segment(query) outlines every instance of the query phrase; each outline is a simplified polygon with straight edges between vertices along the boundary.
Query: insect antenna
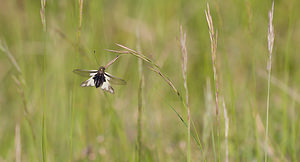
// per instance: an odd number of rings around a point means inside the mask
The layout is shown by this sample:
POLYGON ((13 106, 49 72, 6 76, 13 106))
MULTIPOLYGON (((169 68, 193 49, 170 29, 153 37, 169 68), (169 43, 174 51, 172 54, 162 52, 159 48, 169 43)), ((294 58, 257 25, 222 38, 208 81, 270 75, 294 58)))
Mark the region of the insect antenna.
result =
POLYGON ((92 56, 93 55, 98 66, 100 66, 100 65, 96 56, 95 51, 94 49, 92 56))

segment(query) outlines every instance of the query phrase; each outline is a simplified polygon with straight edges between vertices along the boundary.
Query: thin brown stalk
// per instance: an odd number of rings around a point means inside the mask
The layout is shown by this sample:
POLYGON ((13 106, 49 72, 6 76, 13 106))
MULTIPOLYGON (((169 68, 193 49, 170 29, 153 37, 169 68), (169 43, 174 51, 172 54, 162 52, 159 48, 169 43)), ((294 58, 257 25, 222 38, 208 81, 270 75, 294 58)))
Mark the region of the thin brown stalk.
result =
POLYGON ((79 16, 79 30, 81 30, 82 20, 82 16, 83 4, 83 0, 79 0, 80 13, 79 16))
POLYGON ((220 126, 219 111, 219 107, 218 102, 219 104, 218 97, 219 92, 218 83, 218 79, 216 63, 216 58, 217 40, 217 31, 216 33, 213 25, 213 21, 210 12, 209 4, 207 2, 207 8, 205 11, 205 13, 209 29, 209 33, 211 45, 211 49, 212 65, 214 77, 215 89, 215 97, 216 109, 217 127, 217 138, 218 146, 217 144, 218 152, 219 155, 218 156, 220 162, 220 152, 221 154, 220 147, 220 126))
POLYGON ((188 162, 191 161, 191 146, 190 142, 191 128, 190 111, 189 102, 188 90, 187 83, 187 56, 186 39, 186 32, 183 32, 182 26, 180 26, 180 41, 182 64, 182 73, 184 82, 185 94, 186 98, 187 116, 187 128, 188 133, 187 144, 187 160, 188 162))
POLYGON ((120 56, 118 54, 116 57, 103 67, 107 68, 115 62, 120 56))
POLYGON ((116 50, 104 49, 107 51, 120 54, 129 54, 131 52, 126 51, 122 51, 116 50))
POLYGON ((178 96, 181 97, 179 92, 176 88, 172 82, 166 75, 161 72, 160 67, 156 64, 150 59, 146 56, 141 53, 131 49, 123 45, 117 44, 116 45, 124 49, 126 50, 106 50, 114 53, 123 54, 130 54, 150 64, 150 70, 154 71, 155 72, 161 76, 171 87, 178 96))
POLYGON ((77 34, 77 41, 78 53, 80 50, 80 37, 82 25, 82 16, 83 4, 83 0, 79 0, 79 22, 77 34))
POLYGON ((8 57, 12 64, 21 75, 21 72, 22 74, 21 69, 19 65, 14 57, 9 50, 5 41, 3 43, 0 39, 0 50, 4 53, 5 53, 7 57, 8 57))
POLYGON ((271 77, 272 59, 272 55, 274 40, 274 33, 273 20, 274 2, 275 1, 273 1, 271 10, 270 10, 268 14, 269 16, 268 34, 268 53, 269 51, 267 67, 268 77, 268 86, 267 103, 267 109, 266 126, 265 144, 265 162, 266 162, 268 157, 267 158, 268 146, 267 148, 268 142, 268 127, 269 113, 270 95, 270 87, 271 77))
POLYGON ((155 68, 151 68, 150 66, 150 70, 154 71, 155 72, 161 76, 169 85, 174 91, 179 97, 180 95, 180 93, 179 92, 169 78, 166 76, 159 70, 155 68))
POLYGON ((46 19, 45 10, 46 4, 46 0, 41 0, 41 7, 40 12, 41 20, 43 28, 43 31, 46 32, 46 19))
POLYGON ((211 44, 211 49, 212 61, 214 77, 215 87, 215 92, 216 106, 216 110, 217 120, 219 124, 219 115, 218 98, 218 92, 219 94, 218 83, 217 71, 216 64, 216 58, 217 40, 217 34, 214 29, 212 18, 210 12, 209 4, 207 2, 207 10, 206 8, 205 13, 209 29, 209 32, 211 44))
POLYGON ((15 129, 15 145, 16 149, 15 147, 16 151, 15 149, 16 162, 21 162, 21 138, 20 131, 20 127, 19 123, 17 123, 15 129))
POLYGON ((156 68, 160 69, 158 65, 156 64, 150 59, 141 53, 140 53, 125 46, 124 45, 116 44, 118 46, 125 49, 131 54, 149 63, 156 68))

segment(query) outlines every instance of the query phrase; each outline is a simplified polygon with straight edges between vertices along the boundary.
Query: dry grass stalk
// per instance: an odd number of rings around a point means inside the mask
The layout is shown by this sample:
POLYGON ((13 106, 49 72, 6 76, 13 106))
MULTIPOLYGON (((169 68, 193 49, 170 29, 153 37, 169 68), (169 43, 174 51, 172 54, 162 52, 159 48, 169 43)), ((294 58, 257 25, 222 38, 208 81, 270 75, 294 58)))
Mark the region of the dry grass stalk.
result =
POLYGON ((15 145, 16 149, 15 147, 16 151, 15 149, 16 162, 21 162, 21 138, 20 131, 20 127, 19 123, 17 123, 15 129, 15 145))
POLYGON ((80 51, 80 38, 82 23, 82 16, 83 4, 83 0, 79 0, 79 15, 78 20, 79 18, 79 24, 77 34, 77 49, 78 47, 77 51, 78 49, 78 55, 80 51))
POLYGON ((21 98, 22 96, 24 108, 24 114, 27 115, 28 115, 29 112, 28 111, 27 104, 24 91, 22 86, 23 86, 19 80, 16 76, 12 75, 12 78, 16 84, 18 89, 18 93, 19 91, 21 98))
POLYGON ((275 38, 274 33, 273 18, 274 5, 274 1, 273 0, 272 7, 271 11, 269 11, 269 19, 268 34, 268 45, 269 57, 273 56, 272 55, 274 40, 274 36, 275 38))
POLYGON ((114 53, 123 54, 130 54, 150 64, 150 70, 154 71, 155 72, 161 76, 171 87, 177 95, 181 98, 179 91, 176 88, 172 82, 166 75, 161 72, 160 67, 156 64, 150 59, 141 53, 131 49, 123 45, 117 44, 116 45, 124 49, 126 50, 112 50, 106 49, 106 50, 114 53))
POLYGON ((83 0, 79 0, 80 13, 79 16, 79 30, 81 30, 82 22, 82 16, 83 4, 83 0))
POLYGON ((267 67, 268 77, 268 86, 267 103, 267 109, 266 126, 265 144, 265 161, 267 161, 267 157, 268 147, 267 148, 268 140, 268 127, 269 113, 270 95, 270 85, 271 77, 272 59, 272 55, 274 40, 274 33, 273 20, 274 2, 274 0, 272 4, 272 9, 270 10, 268 14, 269 16, 268 35, 268 51, 269 51, 267 67))
MULTIPOLYGON (((157 65, 150 59, 141 53, 140 53, 129 48, 125 46, 119 44, 115 44, 118 46, 125 49, 126 50, 128 50, 123 54, 128 54, 128 53, 133 55, 149 63, 154 67, 159 69, 158 65, 157 65)), ((119 52, 121 52, 120 50, 119 52)))
POLYGON ((43 28, 43 31, 46 32, 46 18, 45 14, 46 0, 41 0, 41 7, 40 12, 41 20, 43 28))
POLYGON ((150 67, 150 71, 151 70, 155 72, 161 76, 169 85, 174 91, 177 95, 181 97, 179 92, 171 81, 167 76, 162 73, 161 72, 159 69, 154 68, 150 67))
POLYGON ((106 49, 106 51, 107 51, 120 54, 129 54, 131 52, 126 51, 122 51, 114 50, 106 49))
POLYGON ((5 53, 7 57, 8 57, 12 64, 21 75, 21 72, 22 74, 21 69, 19 65, 14 57, 9 50, 6 43, 1 41, 0 39, 0 50, 4 53, 5 53))
POLYGON ((218 95, 219 91, 218 86, 217 69, 216 68, 216 58, 217 40, 217 34, 214 29, 212 18, 210 12, 209 4, 207 2, 207 10, 205 10, 205 13, 209 29, 209 32, 211 44, 211 49, 212 61, 214 77, 215 85, 215 90, 216 106, 216 110, 217 120, 219 124, 219 116, 218 99, 218 95))
POLYGON ((188 130, 187 128, 188 133, 188 137, 187 144, 188 144, 187 149, 187 161, 190 161, 191 153, 190 143, 191 127, 190 113, 189 100, 188 94, 187 79, 187 56, 186 39, 186 32, 183 32, 182 26, 180 26, 180 41, 182 64, 182 73, 184 82, 185 94, 186 98, 187 116, 187 124, 188 130))
POLYGON ((229 155, 228 144, 228 140, 229 124, 229 118, 228 118, 226 106, 224 98, 223 99, 223 109, 224 113, 225 125, 225 162, 228 162, 229 160, 229 155))
POLYGON ((115 62, 120 56, 119 55, 117 56, 107 64, 103 67, 107 68, 115 62))
MULTIPOLYGON (((180 42, 182 63, 182 70, 184 82, 184 86, 186 93, 186 104, 189 109, 189 100, 188 96, 187 79, 187 56, 186 39, 186 33, 182 31, 182 25, 180 28, 180 42)), ((188 113, 188 119, 189 117, 189 111, 188 113)))
MULTIPOLYGON (((46 23, 46 15, 45 10, 46 4, 46 0, 41 0, 41 7, 40 12, 41 18, 44 34, 44 50, 42 70, 44 74, 45 74, 46 54, 46 30, 47 32, 46 23)), ((42 150, 42 155, 43 161, 47 161, 47 142, 46 133, 45 118, 45 114, 46 106, 42 106, 43 110, 42 115, 42 150)), ((46 80, 44 76, 44 86, 43 88, 44 92, 43 96, 44 98, 42 105, 46 105, 46 80)))

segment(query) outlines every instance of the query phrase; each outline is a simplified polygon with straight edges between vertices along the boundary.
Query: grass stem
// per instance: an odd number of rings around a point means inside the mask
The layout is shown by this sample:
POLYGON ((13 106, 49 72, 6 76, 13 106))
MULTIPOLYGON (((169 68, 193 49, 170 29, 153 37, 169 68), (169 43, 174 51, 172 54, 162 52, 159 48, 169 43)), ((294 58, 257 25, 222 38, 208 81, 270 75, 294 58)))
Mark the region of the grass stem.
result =
MULTIPOLYGON (((139 80, 138 97, 138 108, 137 125, 137 151, 138 149, 137 160, 138 162, 143 161, 142 158, 142 149, 143 151, 142 144, 142 124, 143 108, 144 96, 143 98, 144 84, 144 80, 143 65, 143 61, 140 59, 138 59, 139 80)), ((139 34, 138 30, 136 35, 137 39, 137 51, 140 52, 141 52, 141 47, 139 34)))
POLYGON ((186 98, 185 104, 187 108, 187 144, 187 161, 190 162, 191 160, 191 141, 190 143, 191 129, 190 111, 189 102, 188 90, 187 83, 187 56, 186 39, 186 32, 183 32, 182 26, 180 26, 180 43, 182 59, 182 73, 184 82, 184 86, 186 98))
MULTIPOLYGON (((73 89, 71 93, 72 97, 72 103, 71 108, 72 106, 71 115, 71 121, 70 138, 70 143, 69 160, 71 162, 72 160, 73 144, 73 127, 74 121, 75 105, 75 85, 73 85, 73 89)), ((80 38, 82 23, 82 14, 83 4, 83 0, 79 0, 79 8, 78 23, 77 38, 77 54, 76 59, 79 55, 81 50, 80 43, 80 38)), ((76 60, 77 61, 78 59, 77 58, 76 60)))
POLYGON ((268 76, 268 80, 267 105, 266 122, 265 146, 265 160, 263 161, 267 162, 268 158, 268 135, 269 119, 270 95, 270 89, 271 77, 272 59, 272 53, 274 41, 274 33, 273 20, 274 2, 273 0, 272 7, 271 11, 269 11, 269 17, 268 34, 268 51, 269 51, 267 67, 268 76))
POLYGON ((41 0, 41 6, 40 13, 43 29, 43 36, 44 40, 43 41, 44 45, 43 49, 44 48, 43 60, 42 69, 44 76, 43 80, 44 82, 43 89, 43 93, 42 112, 42 156, 43 162, 47 162, 47 137, 46 118, 46 105, 47 107, 46 98, 46 84, 47 86, 46 79, 47 81, 46 76, 46 43, 47 39, 46 16, 46 9, 45 11, 46 5, 46 0, 41 0))

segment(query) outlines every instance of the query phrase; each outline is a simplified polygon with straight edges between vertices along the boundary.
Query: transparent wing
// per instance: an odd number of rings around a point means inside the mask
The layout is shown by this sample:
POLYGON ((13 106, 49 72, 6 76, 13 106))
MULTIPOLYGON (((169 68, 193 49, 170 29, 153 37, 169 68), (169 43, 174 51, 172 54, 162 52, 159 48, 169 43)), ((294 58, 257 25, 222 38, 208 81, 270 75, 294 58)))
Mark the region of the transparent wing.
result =
POLYGON ((74 69, 73 72, 79 75, 84 76, 93 76, 95 72, 96 73, 99 71, 95 70, 90 70, 78 69, 74 69))
POLYGON ((114 76, 110 74, 105 72, 105 74, 108 78, 107 77, 107 81, 108 79, 111 84, 120 85, 126 85, 126 81, 120 78, 114 76))
POLYGON ((81 83, 80 86, 82 87, 95 86, 94 80, 93 77, 95 76, 90 77, 88 80, 87 80, 81 83))

